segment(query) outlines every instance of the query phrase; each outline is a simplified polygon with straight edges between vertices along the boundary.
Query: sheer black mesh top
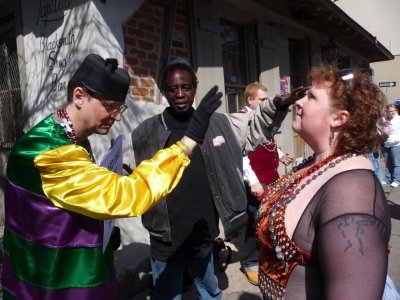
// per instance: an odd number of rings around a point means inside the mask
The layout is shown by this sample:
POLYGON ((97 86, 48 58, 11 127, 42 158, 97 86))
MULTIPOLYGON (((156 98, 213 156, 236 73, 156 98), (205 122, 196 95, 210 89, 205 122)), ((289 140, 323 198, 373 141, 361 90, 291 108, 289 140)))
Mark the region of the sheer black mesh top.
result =
MULTIPOLYGON (((382 297, 387 272, 388 254, 388 243, 390 238, 391 226, 390 215, 384 192, 380 183, 372 171, 363 169, 344 171, 334 176, 320 188, 311 200, 300 218, 291 240, 300 248, 311 255, 311 263, 307 265, 300 264, 296 266, 291 274, 284 293, 284 299, 353 299, 376 300, 382 297)), ((260 228, 258 234, 268 234, 268 228, 260 228)), ((263 243, 259 238, 260 255, 263 255, 263 243)))

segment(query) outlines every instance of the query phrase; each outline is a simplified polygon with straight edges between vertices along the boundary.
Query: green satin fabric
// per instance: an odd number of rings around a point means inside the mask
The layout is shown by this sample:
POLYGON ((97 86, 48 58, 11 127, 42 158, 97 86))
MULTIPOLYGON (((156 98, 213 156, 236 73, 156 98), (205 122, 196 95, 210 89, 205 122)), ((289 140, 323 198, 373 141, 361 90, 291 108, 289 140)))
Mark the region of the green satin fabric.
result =
POLYGON ((15 276, 24 281, 36 286, 50 290, 68 288, 72 286, 84 288, 96 286, 102 284, 108 280, 111 273, 113 257, 111 246, 109 245, 104 254, 101 247, 97 248, 47 248, 37 244, 29 243, 17 237, 7 230, 4 231, 4 251, 11 259, 10 263, 15 276), (14 245, 10 250, 9 245, 14 245), (14 252, 10 255, 11 250, 14 252), (28 257, 25 253, 29 253, 28 257), (109 263, 107 266, 105 262, 109 263))
POLYGON ((34 165, 33 161, 35 157, 44 151, 66 145, 71 144, 71 142, 65 134, 61 126, 53 121, 51 115, 40 122, 22 137, 18 141, 11 152, 9 156, 7 168, 7 176, 14 184, 40 194, 43 194, 39 171, 34 165))
POLYGON ((98 166, 92 162, 86 150, 78 145, 67 145, 41 153, 34 160, 35 166, 39 169, 45 195, 52 201, 55 206, 100 220, 114 218, 137 216, 141 215, 161 200, 176 187, 180 180, 184 170, 189 163, 187 156, 175 145, 157 152, 152 159, 142 162, 129 177, 116 174, 103 167, 98 166))
POLYGON ((2 293, 3 299, 4 300, 16 300, 16 298, 11 295, 5 290, 3 290, 3 295, 2 293))

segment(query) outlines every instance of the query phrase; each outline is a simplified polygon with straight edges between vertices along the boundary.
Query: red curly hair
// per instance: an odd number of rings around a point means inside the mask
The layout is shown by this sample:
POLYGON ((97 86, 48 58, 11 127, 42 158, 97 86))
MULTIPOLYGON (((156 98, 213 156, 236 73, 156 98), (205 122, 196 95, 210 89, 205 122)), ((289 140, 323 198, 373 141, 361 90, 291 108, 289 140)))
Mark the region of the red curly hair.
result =
POLYGON ((338 70, 334 66, 327 65, 311 69, 308 77, 311 83, 320 86, 330 86, 330 105, 338 110, 347 110, 351 116, 338 135, 335 148, 333 152, 338 155, 340 155, 351 152, 365 152, 376 151, 381 143, 381 139, 377 130, 377 122, 381 115, 384 107, 384 94, 371 80, 369 74, 361 69, 357 69, 353 71, 353 78, 349 84, 346 84, 338 70))

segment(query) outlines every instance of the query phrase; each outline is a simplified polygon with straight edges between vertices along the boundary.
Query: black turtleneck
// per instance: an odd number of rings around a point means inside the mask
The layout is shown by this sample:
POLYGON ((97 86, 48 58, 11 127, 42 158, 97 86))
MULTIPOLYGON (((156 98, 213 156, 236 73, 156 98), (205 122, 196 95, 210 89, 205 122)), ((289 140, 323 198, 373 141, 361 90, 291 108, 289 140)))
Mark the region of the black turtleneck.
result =
MULTIPOLYGON (((213 200, 210 187, 207 176, 205 164, 199 146, 193 152, 190 163, 181 180, 178 186, 167 198, 168 214, 171 231, 172 243, 165 243, 152 237, 151 246, 152 256, 156 259, 161 261, 172 260, 179 260, 184 259, 188 256, 203 257, 210 251, 213 241, 219 234, 218 223, 218 215, 213 200)), ((172 132, 165 147, 168 147, 183 137, 189 125, 193 109, 187 114, 176 114, 169 107, 162 113, 167 127, 172 132)))

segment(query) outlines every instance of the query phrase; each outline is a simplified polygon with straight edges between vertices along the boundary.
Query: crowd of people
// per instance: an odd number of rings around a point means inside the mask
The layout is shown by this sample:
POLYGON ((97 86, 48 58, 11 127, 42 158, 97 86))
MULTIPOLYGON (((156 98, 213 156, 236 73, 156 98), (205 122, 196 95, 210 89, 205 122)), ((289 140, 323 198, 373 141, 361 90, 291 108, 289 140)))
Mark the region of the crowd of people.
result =
POLYGON ((90 54, 82 62, 68 83, 67 104, 42 120, 17 141, 10 154, 6 170, 4 248, 2 283, 4 299, 116 299, 118 294, 112 254, 117 247, 104 232, 104 220, 142 215, 142 222, 150 237, 150 261, 153 279, 152 298, 162 300, 181 299, 186 275, 191 277, 200 299, 223 299, 214 268, 213 246, 222 225, 225 236, 229 237, 242 254, 241 269, 250 283, 259 286, 263 299, 382 299, 387 281, 389 242, 391 227, 390 215, 382 185, 389 184, 395 189, 400 183, 400 117, 394 104, 387 105, 384 116, 384 95, 363 70, 355 69, 351 80, 344 80, 341 73, 333 65, 310 69, 309 86, 296 88, 290 93, 269 97, 268 89, 259 82, 248 84, 244 94, 245 107, 232 114, 215 112, 221 104, 222 94, 215 85, 203 96, 196 110, 193 106, 199 81, 188 59, 178 57, 164 67, 160 88, 169 105, 163 112, 144 121, 128 136, 132 153, 126 162, 130 174, 120 175, 97 165, 92 154, 88 137, 94 134, 106 134, 126 109, 125 100, 130 83, 129 74, 119 67, 116 59, 90 54), (288 166, 294 161, 291 155, 280 150, 274 138, 291 106, 295 112, 292 128, 315 153, 281 177, 278 171, 279 162, 288 166), (385 176, 380 175, 379 156, 380 150, 385 160, 385 176))

